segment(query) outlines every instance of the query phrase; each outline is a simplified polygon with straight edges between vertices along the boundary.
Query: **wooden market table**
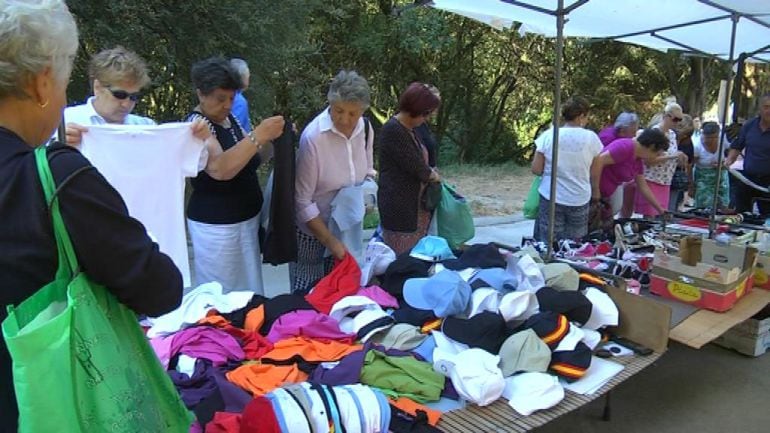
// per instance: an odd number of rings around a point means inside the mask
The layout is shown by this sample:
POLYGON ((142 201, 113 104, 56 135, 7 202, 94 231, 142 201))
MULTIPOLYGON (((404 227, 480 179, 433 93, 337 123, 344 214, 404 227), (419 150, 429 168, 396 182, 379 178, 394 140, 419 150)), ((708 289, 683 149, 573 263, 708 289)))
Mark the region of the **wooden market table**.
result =
POLYGON ((606 394, 609 399, 608 393, 615 387, 655 362, 663 354, 659 353, 653 353, 647 356, 637 356, 612 358, 612 361, 622 364, 625 368, 594 394, 584 395, 565 390, 565 398, 557 405, 549 409, 537 411, 528 416, 521 415, 508 405, 507 400, 502 398, 485 407, 470 404, 462 409, 449 412, 443 414, 437 428, 448 433, 487 432, 526 432, 542 426, 606 394))

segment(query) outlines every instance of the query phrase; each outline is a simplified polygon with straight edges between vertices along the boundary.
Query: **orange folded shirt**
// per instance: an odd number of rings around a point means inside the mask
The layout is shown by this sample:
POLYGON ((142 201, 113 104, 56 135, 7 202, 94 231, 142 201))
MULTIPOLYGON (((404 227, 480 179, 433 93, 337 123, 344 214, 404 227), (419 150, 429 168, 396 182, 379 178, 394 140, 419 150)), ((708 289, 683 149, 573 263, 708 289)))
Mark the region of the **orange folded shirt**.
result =
POLYGON ((296 364, 284 366, 276 365, 254 363, 252 364, 246 364, 231 371, 226 374, 227 379, 231 382, 248 391, 255 396, 261 396, 274 390, 285 384, 299 383, 308 380, 308 375, 297 368, 296 364))
POLYGON ((429 408, 406 397, 400 397, 397 399, 389 399, 390 403, 391 404, 412 415, 416 415, 418 409, 419 410, 426 412, 429 424, 433 426, 437 425, 440 419, 442 412, 429 408))
POLYGON ((265 318, 264 311, 264 307, 265 306, 261 305, 256 308, 250 310, 246 315, 244 323, 244 328, 246 331, 255 332, 259 333, 260 328, 263 326, 265 318))
POLYGON ((306 361, 311 362, 319 362, 336 361, 351 353, 362 349, 363 345, 351 345, 332 340, 326 341, 311 339, 304 337, 294 337, 275 342, 273 350, 263 355, 263 358, 280 361, 289 359, 295 356, 299 356, 306 361))

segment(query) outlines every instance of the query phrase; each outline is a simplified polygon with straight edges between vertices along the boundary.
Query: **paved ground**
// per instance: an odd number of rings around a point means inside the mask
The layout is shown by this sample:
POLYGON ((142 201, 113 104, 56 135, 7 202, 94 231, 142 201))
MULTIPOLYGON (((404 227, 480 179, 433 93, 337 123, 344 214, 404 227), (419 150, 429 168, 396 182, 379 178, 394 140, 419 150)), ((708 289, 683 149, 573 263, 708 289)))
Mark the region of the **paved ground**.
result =
MULTIPOLYGON (((685 433, 689 432, 710 433, 770 433, 770 356, 752 358, 712 345, 696 350, 671 342, 667 353, 657 362, 611 392, 611 421, 601 421, 605 400, 602 398, 539 429, 536 433, 647 433, 685 433)), ((533 222, 512 218, 477 218, 476 236, 470 243, 494 241, 513 246, 520 245, 521 237, 531 235, 533 222)), ((286 266, 274 267, 264 265, 264 279, 268 297, 288 292, 288 272, 286 266)))

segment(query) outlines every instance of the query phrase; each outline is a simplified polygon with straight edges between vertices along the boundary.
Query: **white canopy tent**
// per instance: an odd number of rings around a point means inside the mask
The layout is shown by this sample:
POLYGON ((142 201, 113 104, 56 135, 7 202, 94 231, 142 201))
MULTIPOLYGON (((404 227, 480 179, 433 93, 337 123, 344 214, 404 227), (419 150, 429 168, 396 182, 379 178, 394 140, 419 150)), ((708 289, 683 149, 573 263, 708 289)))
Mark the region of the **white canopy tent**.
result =
MULTIPOLYGON (((521 24, 520 30, 557 38, 555 74, 552 169, 554 173, 558 162, 558 120, 561 102, 561 79, 564 36, 573 37, 612 39, 660 50, 675 49, 720 58, 734 63, 736 51, 749 61, 770 62, 770 0, 472 0, 435 0, 428 2, 432 7, 469 17, 499 29, 511 28, 516 22, 521 24)), ((552 255, 554 232, 550 223, 548 238, 548 258, 552 255)), ((555 211, 555 200, 550 200, 549 218, 553 222, 555 211)), ((556 176, 552 177, 550 196, 555 198, 556 176)), ((712 213, 710 233, 713 233, 716 208, 712 213)), ((719 153, 719 168, 721 172, 723 153, 719 153)), ((721 120, 722 125, 726 125, 726 109, 721 120)), ((718 187, 713 197, 716 204, 718 187)), ((732 79, 731 75, 728 79, 728 89, 732 79)))

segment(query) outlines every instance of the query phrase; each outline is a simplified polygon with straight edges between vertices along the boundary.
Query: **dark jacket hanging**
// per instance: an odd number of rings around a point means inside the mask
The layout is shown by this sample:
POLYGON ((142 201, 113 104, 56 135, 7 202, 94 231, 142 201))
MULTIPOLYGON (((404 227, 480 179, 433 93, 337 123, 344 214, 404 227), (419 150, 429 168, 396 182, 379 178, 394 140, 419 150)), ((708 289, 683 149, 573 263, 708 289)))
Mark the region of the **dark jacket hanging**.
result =
POLYGON ((287 117, 283 134, 274 143, 274 160, 273 183, 268 227, 263 247, 263 262, 275 265, 296 261, 297 255, 296 228, 295 195, 295 136, 292 123, 287 117))

